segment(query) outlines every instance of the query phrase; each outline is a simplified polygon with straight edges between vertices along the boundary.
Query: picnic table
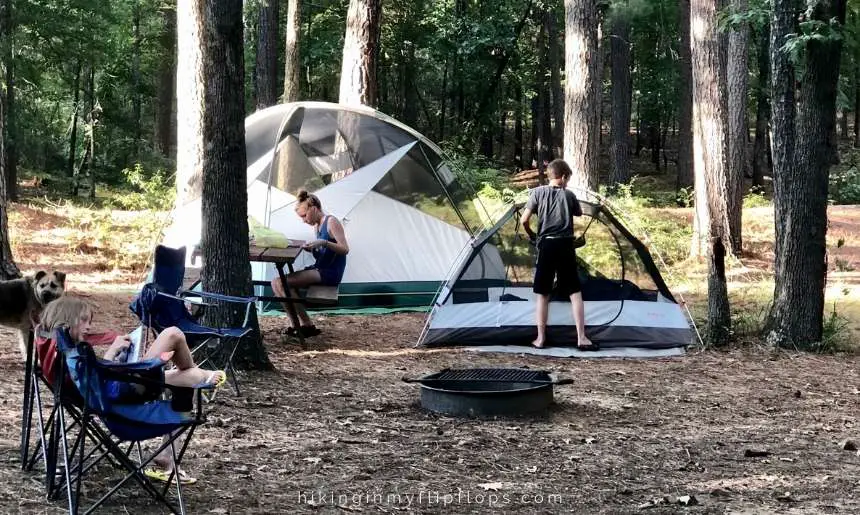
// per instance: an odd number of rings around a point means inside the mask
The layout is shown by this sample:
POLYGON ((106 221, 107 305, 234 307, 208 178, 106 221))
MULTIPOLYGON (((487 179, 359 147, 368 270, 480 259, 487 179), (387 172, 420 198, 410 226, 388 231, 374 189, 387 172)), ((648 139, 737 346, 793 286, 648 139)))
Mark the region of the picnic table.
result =
MULTIPOLYGON (((285 248, 264 247, 253 245, 249 245, 249 262, 273 263, 284 286, 285 296, 257 296, 258 301, 275 302, 281 302, 286 308, 294 328, 300 327, 300 323, 296 309, 294 304, 305 302, 301 298, 293 297, 290 289, 286 287, 286 273, 284 269, 285 265, 290 273, 294 272, 293 263, 302 251, 305 241, 299 240, 290 240, 289 246, 285 248)), ((305 340, 301 331, 296 331, 301 348, 305 348, 305 340)), ((268 286, 271 282, 256 280, 252 282, 256 286, 268 286)), ((195 256, 201 255, 200 246, 193 251, 195 256)))

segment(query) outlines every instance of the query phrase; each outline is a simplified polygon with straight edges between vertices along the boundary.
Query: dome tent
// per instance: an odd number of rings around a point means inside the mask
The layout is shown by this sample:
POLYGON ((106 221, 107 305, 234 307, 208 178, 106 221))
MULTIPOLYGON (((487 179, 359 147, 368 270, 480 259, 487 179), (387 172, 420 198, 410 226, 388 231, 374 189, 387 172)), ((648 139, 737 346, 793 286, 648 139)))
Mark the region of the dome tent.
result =
MULTIPOLYGON (((610 204, 593 193, 575 190, 585 216, 576 218, 576 234, 585 236, 586 245, 576 251, 586 315, 586 330, 589 337, 611 356, 669 354, 679 351, 693 342, 694 332, 681 306, 668 288, 649 250, 622 222, 610 204)), ((425 346, 492 346, 495 351, 507 346, 527 345, 535 335, 535 308, 533 286, 535 251, 518 224, 523 204, 511 206, 494 226, 476 235, 451 271, 434 304, 418 343, 425 346)), ((547 331, 549 346, 575 348, 576 334, 569 298, 553 296, 550 303, 547 331)))
MULTIPOLYGON (((296 195, 300 187, 318 195, 325 211, 342 219, 351 249, 340 291, 340 305, 351 306, 430 305, 456 258, 486 217, 471 190, 460 183, 437 146, 414 130, 371 108, 318 102, 299 102, 274 106, 250 115, 246 120, 248 215, 293 239, 308 240, 314 237, 312 228, 302 222, 294 212, 296 195)), ((185 205, 176 215, 164 243, 168 245, 193 247, 199 244, 201 229, 200 199, 185 205)), ((277 274, 271 265, 253 264, 254 280, 269 280, 277 274)), ((295 264, 297 270, 313 262, 309 253, 301 253, 295 264)))

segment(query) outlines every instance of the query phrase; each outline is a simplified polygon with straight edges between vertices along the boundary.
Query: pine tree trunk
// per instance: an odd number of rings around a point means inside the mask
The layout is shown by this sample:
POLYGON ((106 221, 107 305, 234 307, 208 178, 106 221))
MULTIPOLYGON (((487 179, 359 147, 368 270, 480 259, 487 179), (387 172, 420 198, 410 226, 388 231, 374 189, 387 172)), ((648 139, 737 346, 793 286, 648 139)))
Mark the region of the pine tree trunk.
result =
POLYGON ((279 4, 278 0, 261 0, 259 6, 259 16, 257 26, 257 43, 255 65, 256 87, 255 97, 256 101, 256 109, 260 110, 273 105, 277 102, 277 62, 279 34, 278 25, 279 4))
POLYGON ((631 97, 630 56, 630 25, 623 13, 616 13, 610 38, 611 68, 611 92, 612 100, 610 137, 611 173, 609 184, 611 188, 629 181, 630 175, 630 135, 631 107, 629 102, 631 97))
POLYGON ((523 155, 523 104, 522 85, 517 81, 515 88, 515 110, 514 114, 515 118, 514 131, 514 164, 517 170, 521 170, 524 168, 523 155))
POLYGON ((679 27, 680 39, 678 64, 679 68, 679 88, 680 96, 679 100, 677 189, 688 188, 693 185, 693 155, 692 144, 693 140, 692 127, 693 105, 693 94, 690 42, 690 0, 679 0, 678 6, 679 12, 679 27))
MULTIPOLYGON (((73 85, 73 109, 69 139, 69 152, 67 164, 67 175, 71 178, 75 179, 76 171, 75 164, 76 158, 78 117, 80 96, 80 78, 82 67, 80 60, 75 64, 75 77, 73 85)), ((76 189, 73 194, 77 195, 76 189)))
POLYGON ((405 47, 405 62, 402 63, 403 77, 402 92, 403 104, 403 120, 405 124, 411 127, 415 126, 418 119, 418 113, 419 101, 417 97, 415 64, 415 45, 411 42, 404 42, 405 47))
POLYGON ((769 53, 770 32, 769 25, 765 23, 759 41, 757 106, 755 136, 753 151, 752 170, 753 186, 759 189, 764 186, 764 175, 770 174, 769 163, 770 144, 768 130, 770 119, 769 76, 769 68, 770 64, 769 53))
MULTIPOLYGON (((742 209, 744 180, 747 174, 748 165, 747 152, 747 143, 749 132, 747 114, 748 88, 748 50, 749 30, 747 24, 742 24, 728 35, 728 57, 727 61, 728 143, 727 192, 731 245, 731 252, 738 255, 742 249, 742 209)), ((747 12, 747 0, 731 0, 731 6, 735 12, 747 12)))
POLYGON ((140 0, 136 0, 133 7, 133 18, 132 22, 133 28, 132 61, 132 96, 133 118, 133 157, 136 162, 139 158, 140 154, 141 134, 142 93, 141 90, 141 42, 142 40, 140 26, 141 21, 140 10, 140 0))
POLYGON ((537 98, 536 115, 536 122, 537 133, 535 141, 535 152, 539 170, 544 170, 546 166, 552 159, 551 146, 553 141, 551 121, 552 115, 551 111, 550 90, 545 71, 549 68, 549 59, 547 43, 547 24, 543 22, 538 32, 535 47, 539 60, 539 64, 536 70, 535 86, 537 98))
POLYGON ((301 0, 284 0, 288 2, 286 36, 284 89, 283 100, 285 103, 298 101, 301 97, 300 90, 300 70, 301 66, 299 49, 301 28, 301 0))
POLYGON ((860 148, 860 62, 855 63, 854 76, 854 139, 853 148, 860 148))
POLYGON ((849 111, 844 108, 841 111, 839 120, 840 138, 843 139, 849 139, 848 119, 848 115, 849 111))
POLYGON ((549 61, 550 83, 550 89, 552 97, 552 115, 553 127, 552 131, 553 145, 553 155, 558 156, 563 156, 564 124, 564 95, 561 78, 561 47, 554 6, 545 10, 545 21, 547 33, 547 44, 549 61))
MULTIPOLYGON (((202 282, 204 290, 233 296, 250 296, 252 292, 252 279, 249 261, 247 209, 246 160, 244 133, 244 72, 242 0, 195 0, 196 19, 206 22, 199 25, 204 68, 202 132, 200 138, 207 143, 203 154, 202 209, 202 229, 201 242, 204 256, 202 282)), ((255 310, 251 309, 254 330, 250 337, 244 338, 237 353, 237 364, 247 368, 272 369, 261 339, 255 310)), ((233 304, 223 304, 205 313, 206 325, 238 327, 244 322, 245 310, 233 304)))
POLYGON ((10 201, 14 201, 18 199, 17 176, 17 122, 15 96, 15 40, 14 36, 15 30, 13 7, 13 0, 3 0, 0 4, 0 61, 5 67, 5 87, 1 96, 2 108, 4 115, 4 130, 0 130, 0 139, 4 139, 5 194, 5 198, 10 201))
POLYGON ((694 163, 696 198, 696 227, 700 244, 708 261, 708 342, 713 345, 722 345, 728 342, 731 329, 731 322, 725 273, 725 255, 729 244, 728 219, 725 185, 726 167, 725 122, 724 106, 719 88, 720 80, 720 41, 717 29, 717 10, 714 2, 707 0, 691 0, 691 19, 696 20, 696 30, 691 33, 692 43, 691 47, 693 90, 693 105, 694 163))
POLYGON ((200 197, 202 184, 204 141, 201 136, 203 129, 203 97, 204 91, 202 49, 202 32, 205 20, 201 19, 202 9, 198 4, 201 0, 177 1, 177 55, 176 98, 182 100, 177 102, 177 155, 176 159, 177 179, 176 207, 180 207, 190 201, 200 197))
POLYGON ((598 20, 597 0, 565 0, 565 61, 566 81, 565 88, 564 155, 574 174, 569 184, 573 187, 596 190, 598 181, 599 101, 599 79, 600 63, 597 32, 598 20))
POLYGON ((438 141, 444 141, 446 132, 445 133, 446 124, 448 89, 448 62, 446 58, 443 71, 443 77, 440 99, 440 109, 439 124, 438 141))
POLYGON ((156 115, 156 143, 161 154, 166 157, 171 157, 175 149, 175 126, 174 105, 176 89, 175 79, 176 51, 176 9, 175 2, 170 2, 162 7, 162 25, 159 38, 161 53, 158 76, 158 105, 156 115))
MULTIPOLYGON (((6 173, 6 165, 5 138, 0 137, 0 280, 7 280, 22 276, 13 259, 9 237, 8 226, 8 201, 6 189, 7 180, 6 173)), ((5 119, 4 102, 0 102, 0 134, 5 133, 5 119)))
MULTIPOLYGON (((794 31, 799 7, 795 1, 775 0, 773 4, 771 45, 774 95, 774 200, 777 234, 775 265, 776 272, 774 298, 766 330, 768 344, 783 347, 806 347, 821 342, 823 333, 824 295, 826 272, 827 193, 836 108, 835 103, 839 73, 842 39, 809 40, 805 46, 805 66, 801 78, 796 115, 792 95, 793 82, 789 80, 787 85, 777 82, 794 77, 792 67, 779 42, 794 31), (794 133, 792 124, 796 117, 796 139, 789 137, 794 133)), ((833 19, 844 25, 846 5, 845 0, 818 2, 807 14, 811 20, 827 23, 833 19)))
POLYGON ((350 0, 344 45, 339 98, 340 103, 376 107, 378 98, 377 63, 378 59, 381 21, 381 0, 350 0))

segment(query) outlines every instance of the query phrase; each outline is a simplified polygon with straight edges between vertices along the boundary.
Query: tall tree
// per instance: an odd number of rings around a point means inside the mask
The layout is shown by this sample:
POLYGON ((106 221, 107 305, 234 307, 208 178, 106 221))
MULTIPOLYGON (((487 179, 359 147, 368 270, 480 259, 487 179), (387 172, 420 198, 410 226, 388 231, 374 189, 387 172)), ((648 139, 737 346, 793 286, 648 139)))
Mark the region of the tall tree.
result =
MULTIPOLYGON (((13 259, 8 232, 8 204, 6 192, 6 166, 5 145, 4 138, 0 137, 0 280, 5 280, 20 277, 20 273, 13 259)), ((0 133, 1 135, 5 125, 5 118, 4 114, 3 103, 0 101, 0 133)), ((0 34, 1 39, 6 34, 0 34)))
POLYGON ((177 1, 177 55, 176 98, 182 100, 177 102, 177 136, 176 179, 177 185, 176 206, 180 207, 201 195, 202 184, 204 140, 200 136, 203 131, 203 90, 204 84, 203 77, 202 38, 201 29, 204 25, 202 7, 196 4, 201 0, 177 1))
POLYGON ((161 9, 162 24, 159 36, 160 50, 160 56, 158 72, 158 103, 156 113, 155 139, 157 147, 163 156, 170 157, 173 153, 175 142, 175 126, 174 105, 176 89, 175 82, 177 31, 176 30, 176 5, 175 0, 170 0, 162 4, 161 9))
POLYGON ((772 345, 786 347, 806 346, 821 341, 823 333, 824 299, 826 271, 827 193, 835 116, 842 38, 831 32, 834 24, 845 25, 846 0, 824 0, 807 3, 803 12, 817 34, 799 36, 796 25, 801 7, 793 0, 773 0, 771 19, 771 78, 773 101, 774 202, 776 235, 775 250, 775 286, 773 303, 766 328, 766 339, 772 345), (803 60, 798 99, 795 103, 795 69, 786 48, 794 47, 803 60))
POLYGON ((545 9, 544 23, 547 31, 547 48, 549 60, 550 86, 552 97, 552 113, 553 127, 552 131, 553 143, 553 154, 557 156, 564 155, 563 149, 564 131, 564 95, 561 77, 561 43, 557 23, 556 10, 553 6, 545 9))
MULTIPOLYGON (((201 244, 204 251, 202 282, 204 290, 236 296, 252 295, 252 282, 248 248, 249 234, 247 211, 246 160, 244 125, 244 70, 242 0, 194 0, 195 19, 207 22, 197 26, 201 39, 202 60, 204 68, 202 133, 198 136, 204 143, 202 193, 202 227, 201 244)), ((251 368, 272 368, 259 335, 256 312, 252 310, 254 331, 251 337, 243 339, 245 347, 238 352, 239 362, 251 368)), ((243 323, 244 310, 228 305, 219 305, 213 310, 207 310, 205 317, 208 325, 237 327, 243 323)))
POLYGON ((285 68, 283 102, 294 102, 300 99, 300 70, 301 64, 299 50, 301 26, 301 0, 284 0, 288 1, 286 35, 285 62, 285 68))
POLYGON ((133 7, 133 21, 132 72, 132 79, 133 131, 133 159, 139 160, 141 137, 142 94, 141 87, 141 46, 142 42, 141 25, 141 9, 140 0, 135 0, 133 7))
POLYGON ((726 343, 730 336, 731 322, 725 271, 725 254, 730 247, 725 185, 726 148, 725 115, 722 111, 724 107, 719 86, 720 60, 720 44, 717 28, 717 11, 715 2, 708 0, 691 0, 691 47, 693 90, 693 108, 694 162, 696 201, 695 224, 708 261, 708 339, 710 344, 719 345, 726 343))
POLYGON ((274 105, 277 101, 277 63, 279 34, 278 25, 279 4, 278 0, 261 0, 259 8, 259 18, 257 26, 256 71, 256 109, 262 109, 274 105))
MULTIPOLYGON (((742 208, 744 179, 747 175, 748 166, 747 151, 747 144, 749 133, 747 113, 748 87, 748 50, 749 30, 748 23, 744 21, 731 29, 728 36, 727 73, 728 91, 728 135, 727 200, 729 216, 731 247, 733 253, 737 254, 741 252, 742 244, 742 208)), ((736 12, 743 13, 747 11, 748 5, 747 0, 731 0, 731 7, 736 12)))
POLYGON ((687 188, 693 185, 693 135, 692 131, 693 99, 692 66, 690 40, 690 0, 679 0, 678 4, 679 30, 680 40, 678 54, 679 85, 678 152, 678 166, 677 189, 687 188))
POLYGON ((4 115, 5 129, 0 135, 5 141, 5 158, 6 198, 12 201, 17 200, 17 166, 18 162, 17 141, 18 132, 17 127, 17 112, 15 89, 15 65, 16 61, 14 43, 15 26, 12 0, 2 0, 0 7, 0 44, 3 53, 0 57, 5 68, 5 94, 2 98, 4 115))
POLYGON ((756 90, 756 99, 757 105, 752 164, 752 172, 753 186, 761 189, 764 185, 764 176, 770 173, 769 167, 770 155, 770 138, 768 132, 771 112, 770 101, 769 67, 770 67, 769 47, 770 34, 769 23, 764 23, 760 31, 758 58, 758 82, 756 90))
POLYGON ((598 155, 600 98, 599 69, 601 65, 598 50, 598 8, 596 0, 565 0, 565 71, 567 79, 565 85, 564 157, 573 170, 571 186, 596 190, 598 181, 598 155))
POLYGON ((610 187, 627 182, 630 177, 629 165, 630 161, 631 84, 630 70, 631 66, 630 43, 630 23, 624 10, 626 5, 613 12, 610 40, 611 80, 611 114, 610 136, 611 174, 609 182, 610 187))
POLYGON ((378 99, 377 67, 381 21, 381 0, 350 0, 345 33, 339 99, 339 103, 376 106, 378 99))

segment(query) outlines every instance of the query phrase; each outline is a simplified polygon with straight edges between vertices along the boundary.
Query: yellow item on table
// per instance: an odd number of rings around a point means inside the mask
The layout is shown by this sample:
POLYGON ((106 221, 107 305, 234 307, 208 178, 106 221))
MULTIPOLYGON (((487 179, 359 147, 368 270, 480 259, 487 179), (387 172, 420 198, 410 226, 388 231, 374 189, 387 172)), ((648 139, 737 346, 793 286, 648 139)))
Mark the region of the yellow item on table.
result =
POLYGON ((248 220, 249 224, 249 244, 260 247, 283 248, 287 248, 291 242, 284 234, 264 226, 252 217, 249 216, 248 220))

